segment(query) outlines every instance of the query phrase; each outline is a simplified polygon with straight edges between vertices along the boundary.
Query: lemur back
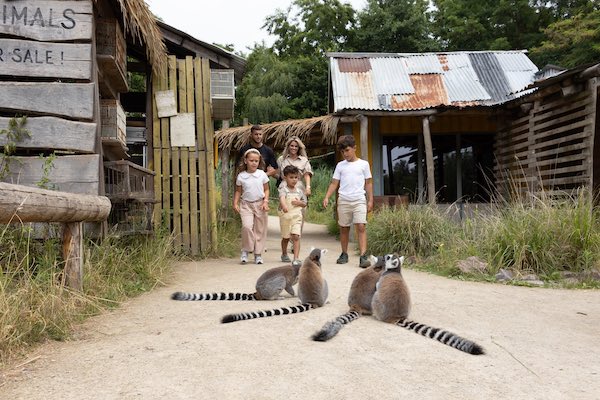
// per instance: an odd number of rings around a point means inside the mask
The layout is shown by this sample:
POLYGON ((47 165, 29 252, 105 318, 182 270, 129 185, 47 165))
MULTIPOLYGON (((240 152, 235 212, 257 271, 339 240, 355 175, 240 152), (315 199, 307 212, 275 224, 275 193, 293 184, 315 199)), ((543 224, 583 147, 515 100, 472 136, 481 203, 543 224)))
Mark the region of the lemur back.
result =
POLYGON ((357 274, 352 283, 348 297, 348 301, 349 311, 337 317, 335 320, 327 322, 318 332, 312 335, 312 339, 316 341, 326 341, 334 337, 341 329, 345 325, 357 319, 362 315, 369 315, 372 313, 371 308, 371 302, 376 289, 376 284, 382 272, 384 264, 384 257, 379 257, 371 256, 371 266, 357 274))
POLYGON ((464 352, 476 355, 484 354, 484 349, 479 345, 467 339, 465 339, 451 332, 412 321, 407 319, 410 311, 411 304, 410 293, 407 285, 401 273, 401 268, 404 258, 392 254, 384 255, 385 261, 385 269, 378 281, 376 286, 377 288, 372 301, 372 306, 373 316, 377 319, 385 322, 392 323, 455 348, 464 352))
POLYGON ((283 307, 271 310, 266 310, 235 314, 229 314, 224 316, 220 322, 227 323, 251 319, 304 312, 314 308, 323 307, 328 295, 328 285, 322 274, 321 260, 327 249, 313 249, 300 267, 298 275, 298 296, 302 304, 298 306, 283 307))
POLYGON ((296 296, 293 287, 297 283, 300 266, 287 265, 269 269, 259 276, 255 286, 256 292, 252 293, 196 293, 176 292, 171 295, 172 300, 189 301, 216 300, 272 300, 280 298, 280 294, 284 290, 292 296, 296 296))

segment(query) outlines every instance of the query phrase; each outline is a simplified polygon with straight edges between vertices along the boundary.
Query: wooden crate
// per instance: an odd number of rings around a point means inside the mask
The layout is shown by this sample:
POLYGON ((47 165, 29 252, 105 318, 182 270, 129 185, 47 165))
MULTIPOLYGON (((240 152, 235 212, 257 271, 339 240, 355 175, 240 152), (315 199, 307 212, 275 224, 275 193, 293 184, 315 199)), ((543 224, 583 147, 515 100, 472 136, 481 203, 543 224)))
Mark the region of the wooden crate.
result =
POLYGON ((100 110, 101 118, 101 136, 106 138, 116 139, 126 147, 126 115, 119 101, 112 99, 100 99, 101 107, 101 112, 100 110))
POLYGON ((118 161, 104 161, 105 194, 111 201, 122 200, 135 200, 143 202, 154 202, 153 179, 155 172, 126 160, 120 160, 118 161))
POLYGON ((96 53, 99 66, 105 86, 111 87, 117 92, 128 92, 127 71, 127 54, 126 41, 123 34, 117 19, 96 19, 96 53))

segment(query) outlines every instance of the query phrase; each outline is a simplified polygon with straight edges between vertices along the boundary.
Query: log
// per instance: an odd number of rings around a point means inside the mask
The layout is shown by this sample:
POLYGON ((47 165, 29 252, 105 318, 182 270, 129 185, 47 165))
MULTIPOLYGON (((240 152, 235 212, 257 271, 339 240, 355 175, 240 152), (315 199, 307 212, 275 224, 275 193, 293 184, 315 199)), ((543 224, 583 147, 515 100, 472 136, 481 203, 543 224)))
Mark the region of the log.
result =
POLYGON ((65 281, 66 285, 73 289, 80 291, 83 289, 83 245, 82 222, 72 222, 64 224, 62 248, 63 252, 62 252, 65 263, 65 281))
POLYGON ((432 205, 436 203, 435 183, 434 170, 434 164, 433 159, 432 142, 429 121, 429 117, 425 117, 422 119, 423 129, 423 135, 425 151, 426 159, 427 183, 428 198, 428 202, 432 205))
POLYGON ((105 196, 85 195, 54 191, 0 182, 0 223, 21 222, 63 222, 68 223, 86 221, 102 221, 108 218, 111 207, 110 200, 105 196))

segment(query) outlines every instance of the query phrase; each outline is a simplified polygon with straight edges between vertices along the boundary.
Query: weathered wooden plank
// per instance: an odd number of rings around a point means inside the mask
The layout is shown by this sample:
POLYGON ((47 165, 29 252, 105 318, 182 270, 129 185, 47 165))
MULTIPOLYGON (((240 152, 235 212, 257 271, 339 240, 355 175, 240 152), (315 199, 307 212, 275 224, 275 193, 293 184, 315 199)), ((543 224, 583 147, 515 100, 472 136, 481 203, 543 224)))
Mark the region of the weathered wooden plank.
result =
MULTIPOLYGON (((541 161, 535 161, 535 167, 539 168, 547 166, 559 166, 565 163, 569 163, 575 161, 587 160, 590 156, 590 152, 582 152, 584 153, 575 154, 567 156, 558 156, 554 158, 541 161)), ((554 173, 558 173, 559 168, 550 169, 554 173)), ((575 167, 567 167, 570 168, 574 168, 574 170, 579 170, 582 168, 574 166, 575 167)))
MULTIPOLYGON (((565 136, 562 136, 552 140, 543 140, 539 141, 532 146, 532 150, 536 150, 542 148, 552 145, 558 144, 580 139, 584 139, 590 135, 589 130, 582 126, 581 125, 576 127, 583 128, 576 133, 565 136)), ((570 126, 566 129, 554 130, 552 134, 561 133, 569 130, 574 128, 570 126)), ((589 124, 589 122, 581 121, 582 123, 589 124)))
MULTIPOLYGON (((161 126, 157 111, 157 105, 154 96, 151 96, 152 108, 152 135, 153 157, 149 165, 150 169, 155 170, 154 182, 155 205, 153 209, 153 216, 154 228, 158 229, 162 222, 162 203, 163 189, 161 184, 162 176, 163 176, 161 150, 161 126)), ((154 93, 160 89, 159 82, 159 78, 156 74, 152 74, 152 89, 154 93)))
POLYGON ((64 268, 66 285, 73 289, 81 291, 83 288, 83 222, 72 222, 64 224, 63 229, 62 250, 63 258, 65 262, 65 266, 64 268))
MULTIPOLYGON (((172 147, 170 151, 171 155, 171 167, 172 177, 171 182, 172 186, 173 210, 173 220, 174 242, 175 247, 179 250, 182 245, 181 205, 181 187, 180 164, 180 149, 172 147)), ((168 88, 173 91, 177 91, 177 60, 175 56, 169 56, 168 63, 168 88)), ((169 130, 169 135, 174 134, 169 130)))
POLYGON ((592 107, 589 106, 577 112, 568 114, 558 118, 553 118, 543 123, 539 123, 535 125, 535 131, 538 131, 542 129, 562 124, 571 120, 578 119, 582 117, 590 117, 590 119, 595 118, 595 113, 592 107))
POLYGON ((93 24, 93 6, 91 0, 80 1, 50 0, 22 0, 18 1, 0 0, 0 33, 43 41, 53 41, 92 40, 93 24))
POLYGON ((544 186, 551 185, 587 185, 589 181, 590 177, 586 175, 581 175, 577 176, 571 176, 559 178, 554 178, 550 177, 543 179, 544 186))
POLYGON ((0 39, 0 75, 32 77, 43 77, 77 79, 91 80, 92 60, 91 44, 51 43, 47 43, 15 39, 0 39))
POLYGON ((30 111, 61 116, 91 120, 93 119, 94 97, 94 83, 81 84, 69 83, 46 83, 38 82, 34 83, 12 82, 0 82, 0 109, 8 110, 26 113, 30 111))
MULTIPOLYGON (((85 153, 94 153, 96 137, 96 124, 66 120, 54 117, 28 117, 25 127, 30 133, 30 137, 23 137, 20 141, 16 143, 17 148, 28 149, 49 149, 64 150, 85 153)), ((0 130, 7 128, 10 120, 9 118, 0 117, 0 130)), ((0 135, 0 146, 4 146, 7 142, 5 135, 0 135)))
POLYGON ((561 154, 577 150, 585 150, 589 148, 589 144, 584 141, 578 143, 565 146, 553 146, 547 150, 541 151, 536 151, 535 155, 537 159, 548 156, 553 156, 558 160, 561 154))
MULTIPOLYGON (((181 167, 181 219, 182 241, 183 250, 188 254, 191 249, 190 224, 190 220, 189 199, 190 195, 189 188, 189 147, 181 147, 180 151, 181 167)), ((188 113, 187 104, 187 92, 186 67, 185 60, 178 60, 177 64, 178 70, 178 92, 180 111, 182 113, 188 113)))
MULTIPOLYGON (((196 146, 189 148, 188 166, 189 182, 189 188, 190 194, 189 198, 190 220, 190 239, 191 253, 194 257, 200 253, 198 225, 198 180, 197 169, 196 146)), ((195 99, 194 70, 193 57, 189 56, 185 60, 186 69, 187 93, 187 112, 191 113, 195 111, 195 99)))
POLYGON ((210 237, 210 245, 214 244, 218 241, 217 234, 217 227, 216 223, 217 219, 216 194, 215 172, 214 165, 214 131, 210 103, 211 96, 210 91, 210 68, 208 58, 202 58, 202 73, 203 77, 202 84, 202 100, 204 104, 204 134, 207 152, 207 161, 206 165, 207 171, 207 189, 206 193, 208 198, 208 226, 210 237))
POLYGON ((534 107, 532 113, 532 117, 537 120, 547 118, 549 113, 549 112, 554 113, 561 112, 561 110, 576 108, 589 103, 589 93, 585 92, 582 92, 567 101, 563 98, 558 99, 546 104, 534 107))
POLYGON ((23 222, 68 222, 91 221, 102 221, 107 218, 111 209, 111 202, 107 197, 101 196, 76 194, 0 182, 0 223, 23 222))
MULTIPOLYGON (((99 169, 100 157, 97 153, 90 155, 59 156, 54 159, 48 172, 47 176, 50 188, 71 193, 88 194, 98 195, 99 191, 99 169)), ((37 157, 16 157, 12 156, 8 159, 9 165, 9 174, 3 181, 9 183, 17 184, 34 187, 44 178, 44 164, 47 160, 37 157)), ((0 155, 0 164, 7 159, 0 155)))

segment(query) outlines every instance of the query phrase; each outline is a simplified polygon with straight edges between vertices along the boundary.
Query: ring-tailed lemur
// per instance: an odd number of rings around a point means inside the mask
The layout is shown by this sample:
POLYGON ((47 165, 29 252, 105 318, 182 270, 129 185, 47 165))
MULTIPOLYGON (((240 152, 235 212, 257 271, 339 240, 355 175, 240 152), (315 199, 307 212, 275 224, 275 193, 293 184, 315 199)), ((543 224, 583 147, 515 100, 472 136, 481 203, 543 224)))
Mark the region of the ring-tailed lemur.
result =
POLYGON ((171 295, 172 300, 189 301, 214 300, 274 300, 280 298, 280 293, 284 290, 292 296, 296 296, 293 287, 298 282, 299 265, 287 265, 273 268, 272 268, 261 274, 256 283, 256 292, 252 293, 196 293, 176 292, 171 295))
POLYGON ((348 297, 348 304, 350 308, 348 312, 342 315, 338 316, 335 320, 327 322, 320 331, 312 335, 312 339, 316 341, 326 341, 334 337, 340 331, 343 326, 357 319, 362 315, 372 315, 371 302, 376 289, 376 284, 380 277, 385 262, 383 257, 379 257, 371 256, 371 266, 357 274, 352 283, 348 297))
POLYGON ((376 286, 377 288, 372 300, 372 311, 375 318, 382 321, 395 324, 415 332, 419 334, 433 339, 467 353, 475 355, 484 354, 484 349, 479 345, 474 342, 459 336, 451 332, 416 322, 407 319, 411 307, 410 293, 407 285, 401 274, 401 268, 404 258, 391 254, 384 255, 385 261, 385 269, 378 281, 376 286))
POLYGON ((298 296, 302 304, 295 306, 283 307, 271 310, 267 310, 225 315, 220 322, 227 323, 251 319, 304 312, 314 308, 323 307, 328 295, 328 285, 322 274, 321 260, 327 249, 313 249, 300 268, 298 278, 298 296))

